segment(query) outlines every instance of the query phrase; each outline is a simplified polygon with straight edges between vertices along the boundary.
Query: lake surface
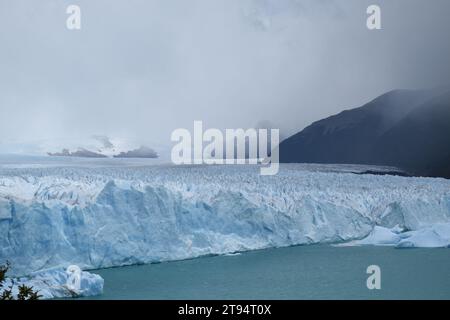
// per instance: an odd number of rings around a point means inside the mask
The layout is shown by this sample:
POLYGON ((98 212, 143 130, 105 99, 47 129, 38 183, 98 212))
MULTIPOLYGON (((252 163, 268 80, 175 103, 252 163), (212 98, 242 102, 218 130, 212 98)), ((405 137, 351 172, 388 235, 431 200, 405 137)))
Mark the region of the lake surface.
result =
POLYGON ((321 246, 302 246, 254 251, 230 256, 214 256, 174 262, 96 270, 105 280, 104 295, 92 299, 450 299, 450 249, 397 249, 390 247, 338 247, 319 245, 321 246), (369 276, 365 271, 369 265, 378 265, 381 269, 381 290, 369 290, 365 284, 369 276))

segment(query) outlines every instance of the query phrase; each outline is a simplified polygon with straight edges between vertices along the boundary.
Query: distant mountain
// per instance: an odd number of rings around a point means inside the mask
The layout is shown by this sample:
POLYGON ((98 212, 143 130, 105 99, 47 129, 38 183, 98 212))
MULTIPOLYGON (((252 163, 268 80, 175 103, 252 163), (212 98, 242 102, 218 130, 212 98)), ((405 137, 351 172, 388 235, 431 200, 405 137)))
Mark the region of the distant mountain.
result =
POLYGON ((136 145, 135 143, 120 139, 110 139, 109 137, 102 135, 95 135, 84 141, 68 141, 61 152, 47 152, 47 155, 55 157, 70 157, 93 158, 107 158, 111 157, 118 158, 158 158, 158 153, 149 147, 136 145))
POLYGON ((148 147, 142 146, 140 148, 132 150, 126 152, 122 152, 118 155, 114 155, 114 158, 158 158, 158 154, 152 149, 148 147))
POLYGON ((73 157, 94 158, 105 158, 108 156, 98 153, 94 152, 81 148, 80 147, 77 151, 71 152, 67 149, 64 149, 60 152, 51 153, 50 151, 48 154, 50 156, 56 156, 73 157))
POLYGON ((417 175, 438 176, 450 177, 450 93, 440 94, 435 91, 396 90, 387 93, 359 108, 345 111, 314 123, 300 132, 283 141, 280 145, 280 162, 333 163, 366 164, 396 166, 417 175))

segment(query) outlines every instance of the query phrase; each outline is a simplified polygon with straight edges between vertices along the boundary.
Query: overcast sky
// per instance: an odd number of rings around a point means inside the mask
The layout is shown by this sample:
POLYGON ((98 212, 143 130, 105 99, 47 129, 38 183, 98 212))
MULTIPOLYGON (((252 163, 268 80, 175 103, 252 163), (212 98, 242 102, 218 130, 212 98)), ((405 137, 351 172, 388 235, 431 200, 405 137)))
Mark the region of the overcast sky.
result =
POLYGON ((447 83, 450 75, 450 0, 371 0, 118 0, 110 1, 0 0, 0 145, 65 138, 84 138, 94 134, 101 134, 169 145, 172 130, 182 127, 191 129, 195 120, 203 120, 206 127, 229 128, 252 127, 262 120, 268 120, 286 136, 300 130, 313 121, 362 104, 391 89, 430 87, 447 83), (369 31, 366 26, 366 10, 369 4, 380 4, 382 11, 382 30, 369 31), (66 8, 70 3, 81 6, 81 30, 70 31, 66 27, 66 8))

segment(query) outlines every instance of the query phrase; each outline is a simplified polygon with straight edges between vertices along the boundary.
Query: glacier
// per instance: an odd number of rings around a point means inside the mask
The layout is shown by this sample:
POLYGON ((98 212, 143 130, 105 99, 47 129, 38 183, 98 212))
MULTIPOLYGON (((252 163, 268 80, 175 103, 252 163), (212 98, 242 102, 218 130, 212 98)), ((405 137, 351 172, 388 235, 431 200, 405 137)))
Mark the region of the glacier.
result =
POLYGON ((258 166, 241 165, 189 166, 156 165, 76 166, 72 162, 70 166, 0 166, 0 262, 7 260, 11 262, 13 274, 19 276, 53 268, 65 268, 70 265, 79 265, 83 270, 184 259, 213 254, 227 254, 264 248, 325 243, 358 245, 367 244, 403 247, 450 247, 450 179, 364 174, 354 174, 368 170, 366 166, 295 164, 282 164, 276 176, 260 176, 258 166))

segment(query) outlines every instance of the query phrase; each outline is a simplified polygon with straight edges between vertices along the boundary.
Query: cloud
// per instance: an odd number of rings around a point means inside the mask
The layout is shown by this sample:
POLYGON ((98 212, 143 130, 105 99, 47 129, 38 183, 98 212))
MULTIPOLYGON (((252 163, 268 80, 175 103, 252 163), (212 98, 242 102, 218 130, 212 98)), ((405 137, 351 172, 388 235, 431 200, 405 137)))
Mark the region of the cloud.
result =
POLYGON ((281 127, 283 136, 298 131, 311 122, 346 108, 357 106, 390 89, 430 86, 446 83, 450 74, 447 13, 450 3, 444 0, 429 1, 421 0, 378 1, 382 8, 383 30, 369 32, 365 26, 366 10, 371 1, 349 0, 195 0, 147 1, 141 0, 49 1, 19 0, 0 4, 1 49, 0 54, 0 143, 64 137, 79 138, 101 135, 113 137, 131 137, 145 144, 151 141, 170 145, 170 131, 180 127, 191 128, 194 120, 203 120, 206 126, 222 128, 251 127, 260 119, 267 119, 281 127), (82 9, 82 30, 70 31, 65 28, 66 6, 75 3, 82 9))

